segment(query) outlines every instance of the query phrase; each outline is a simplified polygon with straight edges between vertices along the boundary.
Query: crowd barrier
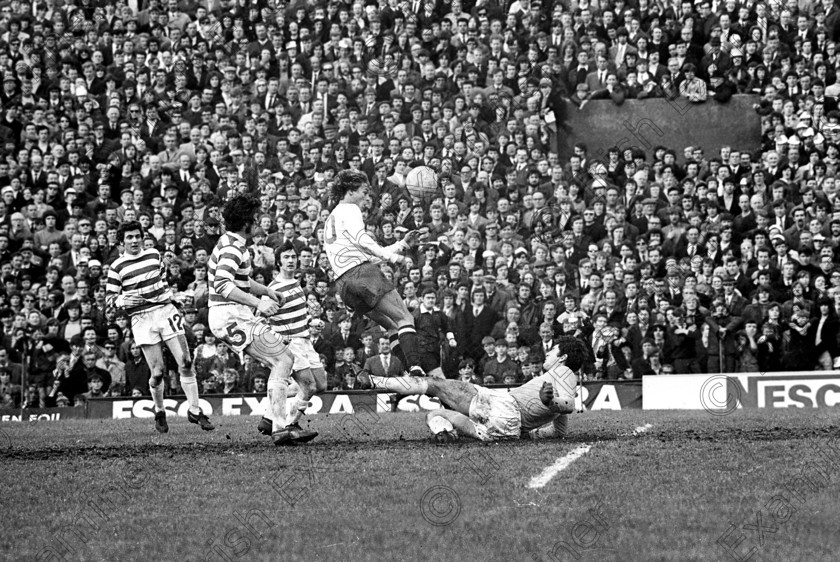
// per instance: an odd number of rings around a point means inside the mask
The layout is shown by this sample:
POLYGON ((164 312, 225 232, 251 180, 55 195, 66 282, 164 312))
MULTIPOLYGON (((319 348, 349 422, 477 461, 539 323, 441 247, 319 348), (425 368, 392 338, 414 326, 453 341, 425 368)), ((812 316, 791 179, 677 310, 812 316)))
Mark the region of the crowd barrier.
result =
MULTIPOLYGON (((742 408, 826 408, 840 405, 840 370, 811 372, 707 374, 694 375, 648 376, 632 381, 595 381, 583 383, 581 395, 584 410, 591 411, 635 409, 654 410, 705 410, 713 414, 725 414, 742 408)), ((313 397, 306 415, 406 412, 430 411, 442 407, 437 399, 424 396, 399 397, 391 393, 371 391, 332 391, 313 397)), ((99 419, 153 418, 154 414, 153 402, 149 397, 89 399, 83 406, 73 408, 21 409, 0 409, 0 423, 55 421, 80 418, 99 419)), ((254 394, 210 395, 201 398, 201 406, 208 415, 223 416, 261 416, 268 406, 267 396, 254 394)), ((188 405, 183 395, 164 399, 165 408, 170 415, 186 416, 188 405)))
MULTIPOLYGON (((0 423, 8 422, 57 421, 76 418, 103 419, 153 418, 154 406, 150 397, 119 397, 115 398, 89 399, 82 407, 64 408, 0 410, 0 423)), ((396 394, 371 391, 336 391, 314 396, 305 414, 344 414, 430 411, 442 407, 437 399, 424 396, 409 396, 398 399, 396 394)), ((642 405, 642 381, 594 381, 584 383, 581 395, 586 410, 604 410, 640 409, 642 405)), ((221 416, 261 416, 268 406, 266 395, 248 394, 210 395, 201 398, 200 403, 203 411, 209 415, 221 416)), ((164 399, 164 405, 169 415, 186 416, 188 407, 185 397, 177 396, 164 399)))

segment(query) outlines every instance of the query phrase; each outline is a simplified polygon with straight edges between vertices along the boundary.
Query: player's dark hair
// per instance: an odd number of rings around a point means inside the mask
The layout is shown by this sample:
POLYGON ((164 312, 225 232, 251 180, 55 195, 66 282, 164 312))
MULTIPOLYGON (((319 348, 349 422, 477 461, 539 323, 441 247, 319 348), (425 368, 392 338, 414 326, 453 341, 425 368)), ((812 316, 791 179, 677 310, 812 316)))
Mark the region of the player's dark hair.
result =
POLYGON ((282 246, 278 248, 276 252, 276 256, 280 256, 283 252, 293 251, 297 256, 298 252, 294 245, 292 241, 286 240, 282 246))
POLYGON ((256 198, 249 194, 238 195, 225 203, 222 213, 225 222, 225 226, 228 231, 237 232, 245 230, 249 223, 253 224, 255 221, 254 215, 259 209, 261 205, 260 201, 256 198))
POLYGON ((349 169, 339 172, 332 187, 331 196, 334 205, 339 203, 348 192, 355 191, 369 183, 368 177, 364 172, 349 169))
POLYGON ((135 220, 123 223, 118 229, 117 240, 124 242, 124 237, 127 232, 138 231, 141 233, 141 238, 144 234, 144 232, 140 222, 135 220))
POLYGON ((561 336, 557 338, 557 343, 560 356, 567 355, 565 365, 573 371, 577 372, 582 366, 587 359, 588 355, 586 348, 582 340, 571 336, 561 336))

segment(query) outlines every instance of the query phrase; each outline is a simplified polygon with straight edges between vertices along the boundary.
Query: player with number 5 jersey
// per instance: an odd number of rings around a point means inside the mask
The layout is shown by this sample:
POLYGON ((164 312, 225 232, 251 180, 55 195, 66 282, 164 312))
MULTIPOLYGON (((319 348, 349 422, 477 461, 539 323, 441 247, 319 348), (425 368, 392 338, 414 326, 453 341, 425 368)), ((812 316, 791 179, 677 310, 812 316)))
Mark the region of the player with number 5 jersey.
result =
POLYGON ((271 369, 267 386, 272 422, 271 435, 276 446, 306 442, 317 437, 317 432, 302 429, 297 421, 286 423, 286 400, 294 361, 286 338, 273 330, 267 318, 277 314, 285 302, 284 296, 251 278, 252 269, 251 258, 245 243, 252 233, 261 201, 249 195, 237 195, 226 203, 223 212, 226 231, 219 239, 211 255, 208 266, 209 300, 208 325, 214 335, 231 346, 238 354, 246 353, 258 361, 269 365, 271 369))
POLYGON ((163 345, 167 345, 179 368, 180 383, 189 402, 188 421, 199 425, 203 430, 213 430, 214 426, 200 408, 198 386, 192 367, 192 361, 183 326, 183 317, 172 303, 171 291, 163 276, 163 266, 160 254, 156 249, 143 249, 143 232, 139 221, 129 221, 120 226, 118 238, 124 244, 124 253, 111 264, 108 274, 106 288, 106 302, 108 306, 125 309, 130 318, 132 333, 136 344, 140 347, 152 374, 149 381, 151 395, 155 404, 155 427, 161 434, 169 431, 163 404, 165 363, 163 353, 163 345))

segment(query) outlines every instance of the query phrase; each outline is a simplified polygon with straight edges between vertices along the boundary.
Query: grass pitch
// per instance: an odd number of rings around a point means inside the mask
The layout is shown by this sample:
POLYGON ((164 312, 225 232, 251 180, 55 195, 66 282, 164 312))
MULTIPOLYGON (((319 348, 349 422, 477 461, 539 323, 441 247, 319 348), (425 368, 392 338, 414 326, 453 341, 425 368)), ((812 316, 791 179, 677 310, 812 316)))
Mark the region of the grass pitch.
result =
POLYGON ((702 412, 596 412, 573 416, 566 441, 486 443, 465 441, 449 446, 430 444, 422 414, 344 415, 309 418, 322 437, 306 446, 278 448, 256 433, 257 417, 213 417, 218 430, 207 434, 182 419, 170 419, 171 433, 158 436, 151 420, 68 421, 0 426, 2 522, 0 553, 7 560, 531 560, 541 562, 568 560, 838 560, 840 496, 836 466, 840 459, 837 410, 743 410, 721 417, 702 412), (568 453, 585 445, 592 447, 540 489, 528 488, 531 480, 568 453))

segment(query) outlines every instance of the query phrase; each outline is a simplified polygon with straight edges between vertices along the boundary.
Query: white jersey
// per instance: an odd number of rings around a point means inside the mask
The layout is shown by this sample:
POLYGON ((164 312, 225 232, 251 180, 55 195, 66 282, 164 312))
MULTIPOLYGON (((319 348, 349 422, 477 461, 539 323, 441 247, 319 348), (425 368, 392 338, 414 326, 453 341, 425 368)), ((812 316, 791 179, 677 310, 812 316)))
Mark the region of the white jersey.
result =
POLYGON ((543 404, 539 397, 540 390, 545 382, 552 383, 555 393, 559 395, 570 394, 574 396, 577 384, 577 375, 567 367, 560 365, 532 379, 518 387, 512 388, 509 393, 519 404, 522 422, 521 426, 522 430, 527 431, 540 427, 552 421, 558 416, 557 412, 553 411, 543 404))
POLYGON ((326 220, 324 232, 324 248, 336 279, 351 269, 366 262, 379 263, 380 259, 372 256, 363 249, 360 241, 363 236, 371 236, 366 231, 362 211, 358 205, 347 203, 339 203, 332 211, 326 220))

